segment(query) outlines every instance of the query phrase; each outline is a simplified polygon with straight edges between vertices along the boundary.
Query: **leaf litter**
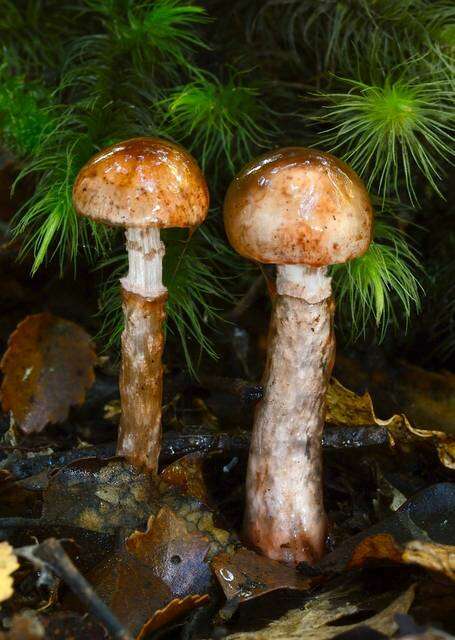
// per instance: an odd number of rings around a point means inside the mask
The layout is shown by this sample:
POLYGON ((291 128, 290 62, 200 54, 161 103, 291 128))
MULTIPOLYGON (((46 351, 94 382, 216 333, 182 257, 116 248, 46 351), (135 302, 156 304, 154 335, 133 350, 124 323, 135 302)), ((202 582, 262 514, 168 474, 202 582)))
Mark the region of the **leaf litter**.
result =
MULTIPOLYGON (((223 636, 247 640, 307 638, 365 638, 374 632, 387 639, 399 630, 398 614, 415 614, 426 624, 439 604, 417 594, 426 589, 443 593, 438 602, 455 602, 455 522, 455 489, 452 480, 454 438, 450 426, 451 405, 436 394, 438 384, 451 385, 449 378, 419 382, 420 402, 413 405, 411 390, 404 391, 403 411, 394 413, 391 418, 378 418, 370 394, 357 394, 333 379, 329 391, 325 439, 329 514, 333 520, 332 549, 317 567, 290 568, 267 559, 242 546, 240 534, 242 491, 249 431, 222 432, 223 424, 217 417, 216 403, 192 397, 188 408, 195 421, 190 428, 178 419, 179 406, 188 412, 182 399, 169 404, 174 414, 164 435, 171 461, 154 480, 122 461, 82 443, 94 456, 65 462, 65 452, 27 453, 27 436, 57 422, 68 428, 67 418, 71 407, 82 403, 93 380, 96 357, 89 337, 79 326, 46 313, 28 317, 11 337, 3 362, 2 404, 25 435, 22 455, 7 455, 2 465, 3 498, 30 492, 41 507, 41 515, 21 517, 28 500, 11 503, 0 522, 0 532, 12 542, 0 557, 0 583, 6 596, 2 618, 8 629, 0 640, 78 638, 88 640, 111 637, 106 629, 111 615, 127 638, 153 638, 161 628, 193 640, 223 636), (58 588, 51 600, 43 598, 43 573, 19 555, 24 544, 46 548, 60 539, 65 546, 62 557, 74 567, 74 577, 90 588, 108 612, 108 623, 97 608, 87 617, 87 603, 58 565, 49 565, 51 572, 67 586, 58 588), (261 613, 250 621, 257 629, 228 635, 254 604, 261 613), (302 604, 282 614, 273 614, 277 602, 291 592, 298 594, 302 604), (371 581, 384 574, 379 600, 371 589, 371 581), (405 568, 409 572, 400 592, 396 590, 395 579, 405 568), (346 454, 344 466, 337 452, 341 445, 346 454), (269 626, 263 613, 268 609, 273 621, 269 626), (427 416, 437 416, 442 421, 433 425, 427 416), (333 587, 342 578, 349 581, 342 587, 333 587), (427 482, 432 472, 437 483, 427 482), (425 413, 425 397, 431 409, 425 413)), ((426 372, 407 371, 404 379, 410 384, 426 372)))

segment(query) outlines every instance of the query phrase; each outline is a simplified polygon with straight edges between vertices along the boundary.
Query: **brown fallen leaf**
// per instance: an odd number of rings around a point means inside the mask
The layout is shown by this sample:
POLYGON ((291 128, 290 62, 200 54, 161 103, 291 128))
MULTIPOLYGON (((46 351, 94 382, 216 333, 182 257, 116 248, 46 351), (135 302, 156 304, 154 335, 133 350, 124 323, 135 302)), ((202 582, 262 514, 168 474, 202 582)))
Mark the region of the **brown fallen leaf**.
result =
POLYGON ((143 637, 145 633, 181 616, 193 608, 206 602, 211 575, 207 557, 210 545, 209 539, 198 531, 189 531, 187 522, 168 507, 163 507, 156 516, 150 517, 146 532, 134 532, 116 553, 95 569, 88 577, 100 596, 105 601, 122 624, 139 638, 143 637))
POLYGON ((7 633, 0 633, 0 640, 108 640, 109 636, 101 625, 86 614, 82 615, 72 612, 56 612, 46 615, 39 615, 34 611, 25 611, 12 617, 11 628, 7 633))
POLYGON ((14 592, 13 587, 13 581, 12 574, 19 568, 19 564, 13 549, 8 542, 0 542, 0 602, 3 602, 12 596, 14 592))
POLYGON ((110 636, 101 624, 86 614, 82 615, 68 611, 57 612, 41 617, 41 621, 45 628, 45 636, 46 640, 109 640, 110 636))
POLYGON ((389 560, 393 562, 407 564, 415 564, 431 571, 441 573, 455 582, 455 546, 423 541, 410 541, 401 546, 390 534, 379 534, 364 539, 355 549, 347 567, 348 569, 360 567, 372 560, 389 560))
POLYGON ((75 526, 93 531, 111 533, 120 529, 126 535, 140 527, 145 526, 150 515, 156 515, 163 506, 167 506, 184 519, 190 532, 199 531, 210 540, 210 557, 223 550, 233 549, 233 545, 237 542, 234 534, 216 526, 214 520, 214 513, 207 508, 197 499, 182 493, 179 488, 170 485, 159 478, 153 479, 147 474, 139 472, 122 459, 100 460, 92 458, 79 460, 66 466, 51 476, 43 497, 43 520, 47 523, 75 526))
POLYGON ((206 485, 203 474, 203 468, 205 457, 204 453, 195 453, 183 456, 163 469, 160 475, 162 479, 170 485, 177 487, 184 493, 199 500, 208 506, 210 502, 206 485))
POLYGON ((239 603, 265 594, 278 589, 308 590, 320 580, 304 578, 293 568, 259 555, 252 551, 242 548, 230 553, 221 553, 212 559, 212 568, 228 600, 236 598, 239 603))
POLYGON ((11 626, 8 632, 0 632, 0 640, 47 640, 44 627, 40 619, 34 611, 26 611, 14 616, 11 622, 11 626))
POLYGON ((379 366, 367 358, 349 358, 340 353, 337 357, 337 365, 340 379, 347 388, 368 388, 375 405, 381 408, 381 417, 398 413, 404 413, 414 427, 426 429, 436 426, 446 433, 455 433, 455 374, 446 370, 436 371, 429 371, 405 361, 383 362, 379 366))
POLYGON ((386 608, 360 623, 340 626, 339 621, 346 616, 350 616, 372 608, 364 596, 357 596, 356 600, 350 592, 344 595, 338 590, 317 595, 308 602, 303 609, 291 610, 286 615, 270 624, 264 630, 229 635, 226 640, 327 640, 352 630, 361 625, 390 637, 398 628, 395 618, 396 614, 407 613, 414 599, 415 587, 411 585, 409 589, 394 599, 386 608))
POLYGON ((8 348, 3 357, 0 364, 4 377, 0 392, 3 410, 12 412, 15 421, 25 433, 41 432, 47 424, 61 423, 67 418, 70 406, 82 404, 87 390, 94 382, 94 367, 96 357, 89 335, 76 324, 48 313, 42 313, 26 317, 18 326, 9 339, 8 348))
POLYGON ((43 493, 43 519, 54 524, 71 525, 98 532, 111 532, 117 529, 124 529, 129 532, 146 522, 153 506, 157 501, 157 491, 149 476, 136 470, 126 462, 121 460, 101 460, 90 458, 77 461, 50 475, 48 486, 43 493))
POLYGON ((161 609, 158 609, 152 616, 143 626, 137 636, 137 640, 141 640, 149 635, 153 631, 155 631, 186 615, 191 611, 209 601, 209 596, 205 594, 201 596, 197 595, 190 595, 183 598, 178 598, 174 599, 161 609))
POLYGON ((375 413, 371 397, 368 392, 360 396, 341 385, 336 379, 332 379, 329 388, 327 396, 327 407, 326 422, 342 426, 363 426, 375 424, 387 429, 390 445, 399 449, 408 451, 417 445, 430 445, 435 448, 442 464, 451 469, 455 469, 455 435, 428 428, 423 429, 412 426, 405 414, 396 414, 385 420, 378 418, 375 413))

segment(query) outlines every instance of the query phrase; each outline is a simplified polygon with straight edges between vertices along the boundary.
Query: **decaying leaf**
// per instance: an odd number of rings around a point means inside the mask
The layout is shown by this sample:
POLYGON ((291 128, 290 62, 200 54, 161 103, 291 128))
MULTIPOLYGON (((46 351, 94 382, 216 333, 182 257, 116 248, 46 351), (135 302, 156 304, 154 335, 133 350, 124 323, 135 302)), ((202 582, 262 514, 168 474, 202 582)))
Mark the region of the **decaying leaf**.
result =
POLYGON ((12 618, 10 630, 4 633, 0 632, 0 640, 47 640, 44 627, 37 614, 32 611, 25 611, 16 615, 12 618))
POLYGON ((12 574, 19 568, 19 564, 13 549, 8 542, 0 542, 0 602, 5 601, 13 595, 13 581, 12 574))
POLYGON ((94 382, 94 367, 96 356, 88 334, 76 324, 48 313, 43 313, 26 317, 10 337, 7 349, 0 364, 4 377, 1 389, 2 410, 12 412, 15 421, 25 433, 39 432, 47 425, 62 422, 68 417, 69 407, 82 404, 87 390, 94 382))
POLYGON ((222 588, 227 599, 236 598, 240 603, 278 589, 307 590, 316 584, 317 580, 304 578, 293 568, 259 555, 252 551, 242 548, 230 553, 223 553, 216 556, 212 561, 212 568, 222 588))
POLYGON ((67 612, 54 612, 50 615, 42 616, 41 621, 45 628, 45 636, 46 640, 109 640, 110 636, 101 624, 86 614, 82 615, 69 611, 67 612))
POLYGON ((68 465, 52 475, 43 497, 43 517, 49 522, 57 524, 71 525, 98 532, 108 532, 121 528, 132 530, 146 521, 156 493, 149 476, 137 471, 127 463, 119 460, 107 461, 92 459, 83 459, 68 465))
MULTIPOLYGON (((341 573, 350 567, 359 566, 368 558, 384 559, 404 563, 403 552, 410 545, 408 554, 415 544, 422 543, 428 554, 436 554, 438 548, 441 554, 437 561, 434 557, 433 562, 443 562, 443 548, 447 549, 448 555, 444 562, 453 562, 452 552, 455 541, 455 483, 439 483, 422 490, 410 498, 394 513, 382 521, 344 541, 336 549, 325 556, 317 565, 318 570, 325 574, 341 573)), ((422 561, 416 563, 431 568, 422 561)), ((407 558, 412 562, 410 554, 407 558)), ((431 562, 427 557, 427 563, 431 562)))
POLYGON ((304 608, 290 611, 284 616, 268 625, 265 629, 259 631, 235 634, 228 636, 226 640, 327 640, 352 630, 361 625, 389 636, 395 632, 398 626, 394 616, 399 613, 407 613, 414 599, 415 587, 411 586, 408 590, 397 597, 384 609, 360 623, 344 625, 338 623, 343 618, 367 610, 371 610, 372 606, 365 595, 359 594, 355 598, 353 592, 344 594, 339 590, 321 594, 311 599, 304 608))
POLYGON ((378 418, 375 413, 371 397, 368 392, 360 396, 347 389, 336 380, 332 379, 327 396, 327 410, 326 419, 328 423, 344 426, 365 426, 375 424, 387 429, 390 445, 407 451, 415 445, 430 445, 435 448, 442 464, 451 469, 455 469, 455 435, 438 430, 434 430, 431 425, 425 425, 425 428, 417 428, 412 425, 405 414, 396 414, 385 420, 378 418))
POLYGON ((139 637, 143 637, 145 633, 186 613, 193 608, 205 602, 211 575, 207 557, 210 545, 209 539, 198 531, 189 531, 187 522, 167 507, 163 507, 156 516, 150 517, 146 532, 134 532, 117 552, 96 568, 89 578, 99 594, 126 628, 139 637))
POLYGON ((348 564, 348 569, 362 566, 367 562, 373 560, 388 560, 399 563, 419 565, 429 570, 441 573, 455 581, 455 546, 439 544, 432 542, 419 540, 415 540, 399 545, 390 534, 379 534, 364 539, 356 548, 348 564))
POLYGON ((183 598, 175 598, 164 607, 157 610, 147 622, 142 627, 137 636, 137 640, 141 640, 147 637, 151 632, 159 629, 178 619, 183 617, 196 608, 206 603, 209 599, 208 594, 200 595, 190 595, 183 598))
POLYGON ((425 429, 437 427, 447 433, 453 433, 455 418, 455 374, 447 370, 437 371, 429 371, 404 361, 381 362, 380 366, 374 364, 366 358, 348 358, 341 353, 336 355, 339 374, 343 383, 350 388, 367 388, 383 418, 396 413, 404 413, 414 427, 425 429))
POLYGON ((11 627, 7 633, 0 633, 0 640, 108 640, 108 635, 106 631, 101 625, 86 614, 82 615, 72 612, 54 612, 48 615, 38 615, 35 611, 25 611, 12 617, 11 627))
POLYGON ((163 469, 161 473, 161 478, 170 485, 177 487, 184 493, 195 498, 208 505, 210 502, 203 474, 203 467, 205 456, 201 453, 196 453, 183 456, 163 469))
POLYGON ((214 514, 196 499, 181 492, 179 488, 171 486, 162 480, 152 478, 147 474, 139 472, 123 460, 115 459, 108 460, 86 459, 70 464, 51 476, 49 485, 44 494, 43 518, 49 523, 75 526, 94 531, 110 533, 120 529, 127 535, 136 529, 145 526, 150 515, 156 515, 163 506, 167 506, 187 522, 188 531, 200 531, 210 540, 210 557, 223 550, 231 549, 236 540, 235 535, 216 526, 214 522, 214 514))

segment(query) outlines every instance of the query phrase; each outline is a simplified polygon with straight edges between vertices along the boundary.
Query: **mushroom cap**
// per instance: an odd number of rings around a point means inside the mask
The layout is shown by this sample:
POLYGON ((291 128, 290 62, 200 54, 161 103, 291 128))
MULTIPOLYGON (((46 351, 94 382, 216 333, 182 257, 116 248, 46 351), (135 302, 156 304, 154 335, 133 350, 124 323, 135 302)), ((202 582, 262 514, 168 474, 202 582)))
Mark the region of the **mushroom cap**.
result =
POLYGON ((208 189, 203 175, 193 157, 177 144, 157 138, 135 138, 108 147, 91 158, 78 174, 73 190, 73 201, 77 212, 96 221, 115 226, 146 228, 144 227, 195 227, 205 219, 209 202, 208 189))
POLYGON ((290 147, 265 154, 244 167, 242 171, 235 177, 228 190, 224 206, 224 221, 228 239, 237 252, 250 259, 263 263, 286 264, 303 264, 316 267, 345 262, 364 253, 370 244, 372 233, 373 213, 368 193, 356 173, 345 164, 330 154, 313 149, 290 147))

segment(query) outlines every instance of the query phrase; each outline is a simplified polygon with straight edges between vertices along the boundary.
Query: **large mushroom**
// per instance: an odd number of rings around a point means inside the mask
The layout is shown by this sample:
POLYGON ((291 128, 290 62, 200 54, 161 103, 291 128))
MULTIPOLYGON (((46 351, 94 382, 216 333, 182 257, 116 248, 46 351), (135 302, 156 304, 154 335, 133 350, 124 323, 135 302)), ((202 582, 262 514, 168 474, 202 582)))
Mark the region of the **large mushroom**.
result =
POLYGON ((276 295, 271 323, 266 367, 263 380, 264 396, 256 411, 247 475, 244 533, 250 543, 270 558, 293 564, 302 561, 315 563, 324 552, 327 524, 323 501, 321 453, 321 439, 325 415, 325 397, 335 355, 333 322, 334 304, 327 266, 342 263, 363 254, 370 244, 372 232, 372 209, 368 194, 358 176, 345 164, 331 155, 312 149, 292 147, 265 154, 245 167, 229 186, 224 207, 225 227, 230 243, 241 255, 258 262, 277 265, 276 295))
POLYGON ((167 291, 162 282, 162 261, 165 247, 160 239, 160 228, 179 227, 196 227, 205 219, 208 208, 208 190, 203 176, 196 162, 182 147, 162 139, 138 138, 113 145, 94 156, 81 170, 74 185, 73 196, 74 205, 79 214, 108 225, 125 227, 129 267, 128 275, 121 280, 125 326, 122 336, 122 361, 120 377, 121 417, 117 450, 118 455, 124 456, 135 466, 153 473, 157 472, 161 438, 162 377, 163 328, 167 291))

